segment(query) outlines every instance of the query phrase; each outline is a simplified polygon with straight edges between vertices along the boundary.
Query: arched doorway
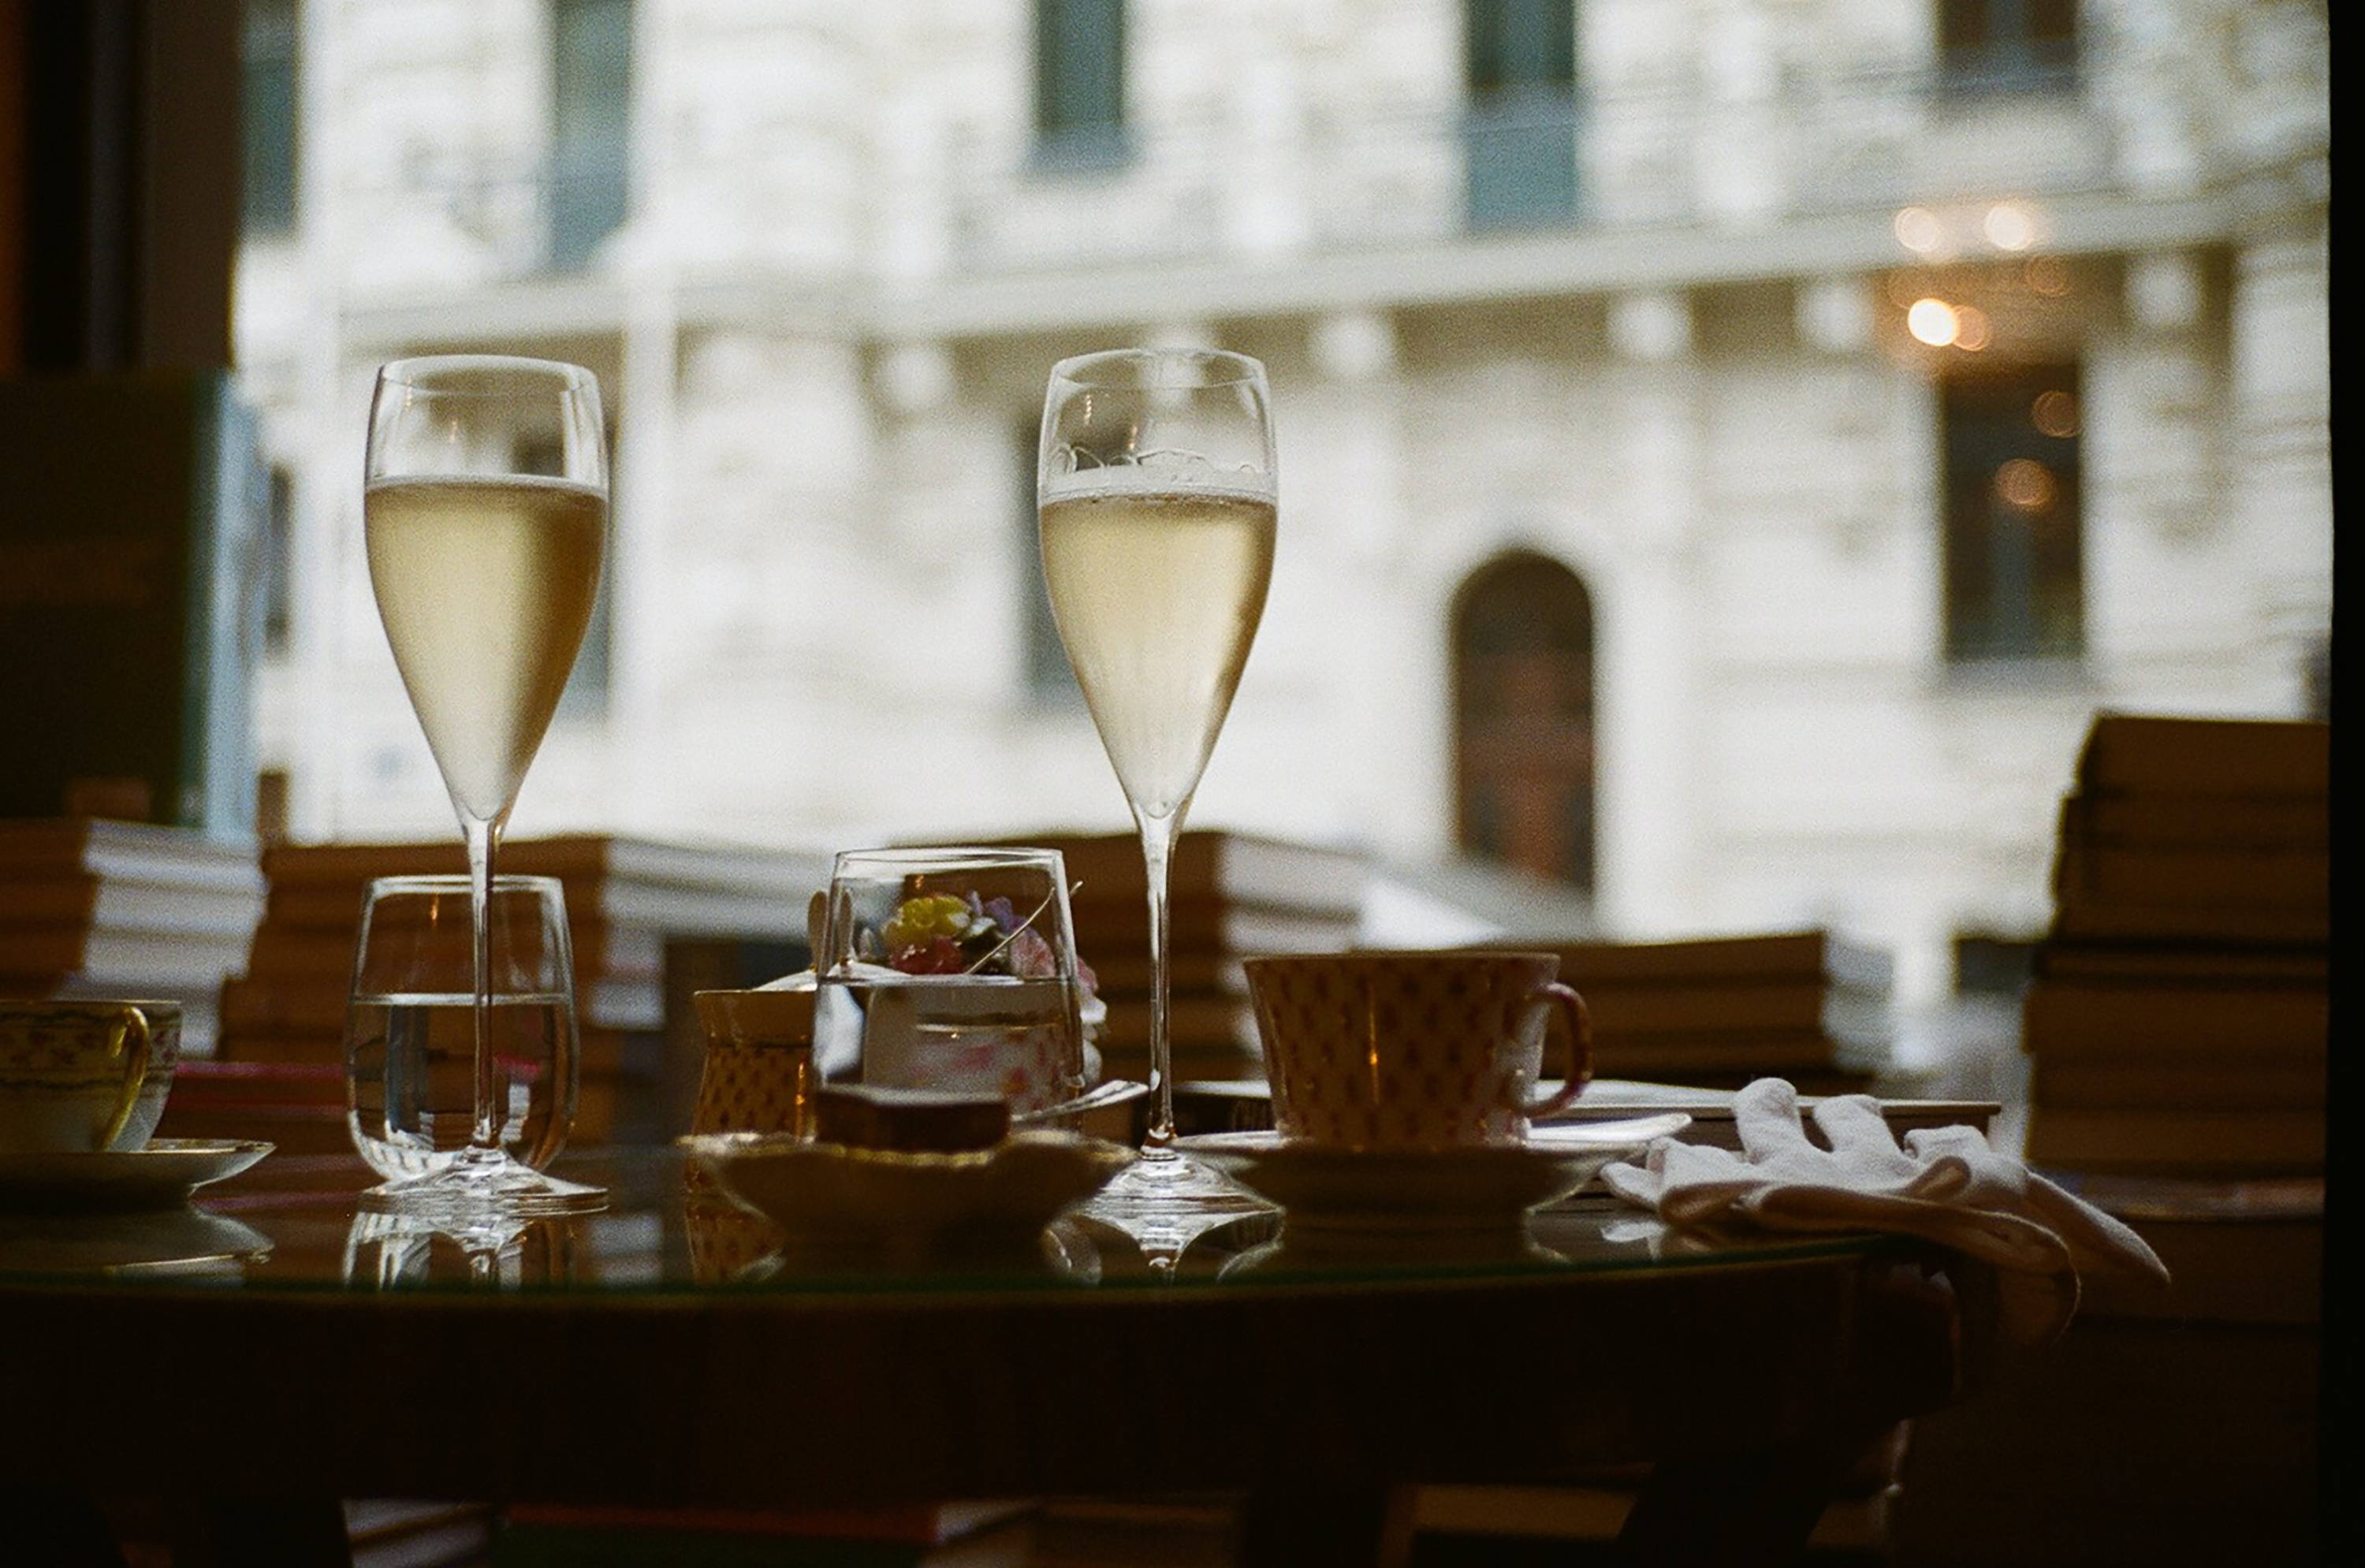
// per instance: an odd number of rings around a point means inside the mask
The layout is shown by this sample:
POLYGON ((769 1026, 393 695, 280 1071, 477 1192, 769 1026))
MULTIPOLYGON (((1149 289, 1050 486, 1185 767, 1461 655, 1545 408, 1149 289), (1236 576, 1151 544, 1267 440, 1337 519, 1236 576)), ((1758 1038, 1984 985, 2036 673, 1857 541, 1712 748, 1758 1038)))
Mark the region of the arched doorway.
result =
POLYGON ((1593 618, 1590 595, 1575 573, 1550 557, 1524 550, 1501 556, 1473 572, 1457 595, 1452 616, 1458 843, 1465 852, 1591 890, 1594 881, 1593 618))

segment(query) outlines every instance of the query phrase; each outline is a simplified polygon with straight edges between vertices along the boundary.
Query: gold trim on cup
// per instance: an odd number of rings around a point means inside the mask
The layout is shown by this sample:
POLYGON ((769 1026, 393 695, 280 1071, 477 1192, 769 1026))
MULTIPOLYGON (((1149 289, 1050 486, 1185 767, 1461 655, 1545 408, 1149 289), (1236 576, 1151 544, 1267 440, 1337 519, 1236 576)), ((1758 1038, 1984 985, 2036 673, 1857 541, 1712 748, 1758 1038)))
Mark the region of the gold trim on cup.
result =
POLYGON ((117 1106, 95 1147, 102 1150, 112 1149, 133 1116, 152 1058, 153 1033, 144 1012, 136 1005, 125 1004, 111 1021, 107 1060, 123 1059, 122 1080, 117 1106), (136 1052, 130 1043, 136 1037, 136 1052))

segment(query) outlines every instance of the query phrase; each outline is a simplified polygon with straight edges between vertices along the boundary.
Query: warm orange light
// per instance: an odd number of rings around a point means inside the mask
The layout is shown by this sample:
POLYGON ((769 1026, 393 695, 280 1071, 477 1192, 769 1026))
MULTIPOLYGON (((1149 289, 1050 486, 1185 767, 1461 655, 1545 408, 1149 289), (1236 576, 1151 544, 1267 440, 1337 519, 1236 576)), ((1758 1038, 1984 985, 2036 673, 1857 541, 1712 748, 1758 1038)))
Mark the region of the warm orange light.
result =
POLYGON ((2031 413, 2032 423, 2043 434, 2057 438, 2068 438, 2076 435, 2079 430, 2076 399, 2068 392, 2055 388, 2040 394, 2034 401, 2031 413))
POLYGON ((1914 302, 1907 311, 1907 330, 1919 342, 1933 347, 1945 347, 1956 342, 1960 330, 1960 320, 1956 310, 1945 301, 1933 297, 1924 297, 1914 302))
POLYGON ((2000 250, 2017 252, 2027 250, 2037 239, 2036 215, 2028 207, 2017 202, 2002 202, 1990 207, 1983 218, 1982 230, 1990 243, 2000 250))
POLYGON ((1986 313, 1974 307, 1963 306, 1956 308, 1956 327, 1954 346, 1966 351, 1976 353, 1985 349, 1993 339, 1991 324, 1986 313))
POLYGON ((2030 261, 2026 265, 2025 274, 2028 285, 2034 292, 2050 297, 2057 297, 2068 293, 2071 285, 2068 266, 2058 257, 2040 256, 2030 261))
POLYGON ((1928 254, 1938 247, 1943 238, 1942 225, 1934 214, 1921 207, 1909 207, 1899 210, 1893 221, 1893 230, 1897 239, 1903 247, 1919 254, 1928 254))
POLYGON ((2015 458, 2001 465, 1995 475, 1994 487, 1997 496, 2007 504, 2022 510, 2035 511, 2049 506, 2055 497, 2056 486, 2052 472, 2043 464, 2028 458, 2015 458))

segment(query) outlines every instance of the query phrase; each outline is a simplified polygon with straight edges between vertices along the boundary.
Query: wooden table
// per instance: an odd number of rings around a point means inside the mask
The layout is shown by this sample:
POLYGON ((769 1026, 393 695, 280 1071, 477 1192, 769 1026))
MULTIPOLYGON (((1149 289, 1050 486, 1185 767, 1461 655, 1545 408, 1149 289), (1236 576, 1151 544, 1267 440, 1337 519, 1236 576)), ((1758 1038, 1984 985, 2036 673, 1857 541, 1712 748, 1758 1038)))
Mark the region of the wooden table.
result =
POLYGON ((206 1206, 270 1238, 267 1259, 96 1275, 14 1264, 0 1224, 0 1389, 17 1418, 0 1423, 0 1469, 21 1486, 269 1500, 364 1495, 717 1507, 1241 1488, 1270 1500, 1250 1546, 1278 1559, 1312 1531, 1383 1530, 1375 1501, 1406 1482, 1536 1481, 1637 1461, 1657 1466, 1623 1538, 1637 1560, 1779 1561, 1804 1540, 1840 1472, 1878 1433, 1956 1398, 1980 1369, 1992 1281, 1958 1261, 1891 1238, 1698 1240, 1584 1198, 1530 1219, 1535 1255, 1445 1263, 1422 1253, 1251 1266, 1278 1222, 1261 1215, 1202 1238, 1171 1276, 1147 1271, 1115 1232, 1067 1227, 1070 1270, 933 1266, 900 1271, 785 1267, 757 1283, 712 1282, 760 1239, 684 1196, 678 1156, 648 1150, 570 1162, 570 1173, 614 1187, 610 1212, 536 1226, 474 1267, 454 1240, 375 1241, 349 1195, 207 1189, 206 1206), (132 1473, 121 1462, 128 1419, 148 1461, 132 1473))

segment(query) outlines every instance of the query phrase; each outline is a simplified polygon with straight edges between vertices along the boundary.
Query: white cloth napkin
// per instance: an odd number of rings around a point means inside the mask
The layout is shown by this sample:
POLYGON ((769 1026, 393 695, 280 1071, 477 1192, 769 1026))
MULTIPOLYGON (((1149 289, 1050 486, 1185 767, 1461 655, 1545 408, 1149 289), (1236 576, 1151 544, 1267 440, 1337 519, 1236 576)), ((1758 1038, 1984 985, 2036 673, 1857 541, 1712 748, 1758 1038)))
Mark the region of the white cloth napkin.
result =
POLYGON ((1620 1196, 1681 1227, 1742 1224, 1800 1231, 1878 1230, 1920 1236, 2010 1271, 2050 1276, 2057 1288, 2040 1294, 2055 1305, 2023 1314, 2012 1328, 2018 1337, 2046 1338, 2065 1325, 2075 1305, 2080 1271, 2130 1273, 2167 1285, 2169 1271, 2133 1229, 1989 1146, 1981 1131, 1965 1125, 1909 1131, 1901 1148, 1871 1096, 1849 1095, 1821 1100, 1812 1114, 1832 1148, 1818 1148, 1805 1131, 1794 1086, 1780 1079, 1761 1079, 1738 1092, 1733 1106, 1743 1153, 1663 1138, 1652 1144, 1642 1164, 1615 1163, 1603 1170, 1603 1181, 1620 1196))

